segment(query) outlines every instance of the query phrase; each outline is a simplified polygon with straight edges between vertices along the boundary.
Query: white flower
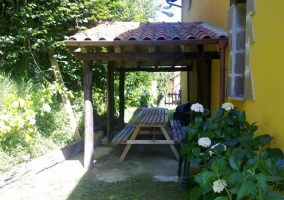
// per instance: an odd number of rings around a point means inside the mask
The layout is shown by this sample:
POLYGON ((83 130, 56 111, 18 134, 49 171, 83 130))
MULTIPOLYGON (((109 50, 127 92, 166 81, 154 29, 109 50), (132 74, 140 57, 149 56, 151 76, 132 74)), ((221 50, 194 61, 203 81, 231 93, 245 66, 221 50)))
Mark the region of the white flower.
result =
POLYGON ((198 103, 196 103, 191 106, 191 110, 197 112, 202 112, 203 114, 204 110, 204 109, 202 105, 198 103))
POLYGON ((208 147, 211 145, 211 140, 207 137, 203 137, 199 139, 198 142, 199 146, 208 147))
POLYGON ((227 186, 226 181, 220 179, 216 181, 213 183, 213 189, 216 194, 216 192, 219 193, 224 190, 225 187, 227 186))
POLYGON ((231 103, 226 102, 228 103, 223 103, 221 108, 226 109, 224 110, 228 111, 232 109, 234 109, 234 105, 231 103))
POLYGON ((7 132, 10 132, 11 130, 10 126, 6 126, 4 121, 1 120, 0 123, 0 132, 5 132, 3 133, 7 132))
POLYGON ((11 105, 11 107, 16 108, 20 107, 19 106, 19 102, 18 101, 14 101, 11 105))
POLYGON ((29 124, 34 125, 36 122, 35 118, 30 118, 29 120, 29 124))
MULTIPOLYGON (((210 149, 214 149, 216 146, 221 145, 219 144, 221 143, 218 143, 210 147, 210 149)), ((215 152, 209 151, 210 156, 212 156, 214 153, 215 152)), ((223 144, 220 144, 223 145, 224 147, 224 151, 226 151, 226 146, 223 144)))
POLYGON ((19 104, 21 108, 24 108, 25 104, 25 101, 23 99, 19 98, 19 104))
POLYGON ((12 123, 12 126, 16 127, 21 128, 25 125, 25 120, 20 116, 16 116, 18 117, 15 117, 12 123))
POLYGON ((51 111, 51 107, 47 104, 44 104, 42 108, 44 112, 50 112, 51 111))

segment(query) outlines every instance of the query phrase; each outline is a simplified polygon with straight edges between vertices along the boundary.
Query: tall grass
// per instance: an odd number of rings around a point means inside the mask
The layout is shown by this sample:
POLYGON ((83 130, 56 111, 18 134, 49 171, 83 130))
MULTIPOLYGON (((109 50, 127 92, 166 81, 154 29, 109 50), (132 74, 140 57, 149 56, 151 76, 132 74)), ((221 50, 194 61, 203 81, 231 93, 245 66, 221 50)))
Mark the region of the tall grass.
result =
POLYGON ((0 73, 0 98, 1 106, 4 101, 4 100, 8 95, 9 91, 13 90, 14 85, 15 86, 11 80, 6 76, 4 75, 6 74, 0 73))
MULTIPOLYGON (((14 80, 7 75, 1 73, 0 76, 0 130, 0 174, 10 169, 17 164, 28 161, 32 159, 45 154, 54 149, 62 147, 68 144, 72 141, 73 134, 69 125, 68 117, 66 113, 60 98, 56 91, 50 91, 50 89, 46 89, 50 83, 47 83, 46 80, 37 80, 33 79, 27 80, 14 80), (35 123, 31 123, 25 112, 32 112, 36 122, 35 123), (51 108, 50 112, 45 112, 43 109, 43 104, 48 104, 51 108), (15 101, 20 102, 24 102, 26 104, 12 105, 15 101), (21 120, 24 124, 19 125, 21 120), (25 109, 27 105, 29 109, 25 109)), ((82 112, 82 105, 77 105, 77 112, 82 112)))

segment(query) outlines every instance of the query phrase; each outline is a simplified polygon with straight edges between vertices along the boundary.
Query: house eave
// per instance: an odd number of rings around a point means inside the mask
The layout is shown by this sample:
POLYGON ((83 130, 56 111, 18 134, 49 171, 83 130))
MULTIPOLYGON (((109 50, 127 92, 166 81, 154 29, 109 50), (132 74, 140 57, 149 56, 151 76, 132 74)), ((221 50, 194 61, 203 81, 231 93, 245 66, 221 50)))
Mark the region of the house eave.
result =
POLYGON ((227 41, 229 39, 225 38, 220 38, 216 39, 202 39, 182 40, 174 40, 170 41, 166 40, 158 40, 154 41, 150 40, 142 41, 137 41, 133 40, 127 41, 122 41, 118 40, 112 41, 78 41, 74 40, 74 41, 71 40, 65 41, 65 45, 66 49, 77 47, 79 48, 82 47, 94 47, 103 46, 107 47, 112 46, 157 46, 178 45, 198 45, 213 44, 217 44, 221 41, 223 40, 227 41))

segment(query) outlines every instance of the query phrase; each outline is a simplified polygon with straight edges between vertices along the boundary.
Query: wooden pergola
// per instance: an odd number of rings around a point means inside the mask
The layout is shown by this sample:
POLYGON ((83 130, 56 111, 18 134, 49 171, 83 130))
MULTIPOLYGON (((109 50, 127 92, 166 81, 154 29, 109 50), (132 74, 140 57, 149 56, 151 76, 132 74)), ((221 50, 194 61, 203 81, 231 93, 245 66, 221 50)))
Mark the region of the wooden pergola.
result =
POLYGON ((145 71, 150 72, 190 71, 190 63, 194 60, 205 60, 220 59, 220 105, 224 102, 225 96, 225 50, 227 43, 227 37, 225 33, 204 23, 163 23, 114 22, 102 24, 86 31, 75 34, 65 41, 65 47, 74 54, 75 58, 83 61, 84 83, 85 136, 84 141, 84 169, 91 170, 94 166, 93 158, 94 148, 93 143, 94 139, 93 134, 94 130, 92 96, 93 61, 108 61, 108 111, 107 130, 108 142, 111 142, 114 135, 114 70, 119 70, 119 96, 120 100, 119 107, 119 124, 124 124, 124 88, 125 72, 145 71), (203 50, 204 45, 217 45, 220 50, 207 52, 203 50), (108 51, 104 52, 97 52, 96 47, 103 47, 108 51))

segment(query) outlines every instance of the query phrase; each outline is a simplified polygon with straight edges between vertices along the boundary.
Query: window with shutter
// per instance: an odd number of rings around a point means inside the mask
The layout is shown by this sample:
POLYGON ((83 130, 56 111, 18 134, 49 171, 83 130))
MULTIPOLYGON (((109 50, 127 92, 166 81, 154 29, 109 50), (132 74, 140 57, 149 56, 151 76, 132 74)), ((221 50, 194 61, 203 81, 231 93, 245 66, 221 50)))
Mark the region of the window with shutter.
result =
POLYGON ((227 96, 232 99, 240 100, 249 99, 254 99, 253 84, 252 73, 250 69, 250 45, 255 41, 252 20, 251 16, 255 11, 255 0, 239 1, 231 1, 231 6, 228 11, 228 15, 229 47, 229 68, 227 88, 227 96))

